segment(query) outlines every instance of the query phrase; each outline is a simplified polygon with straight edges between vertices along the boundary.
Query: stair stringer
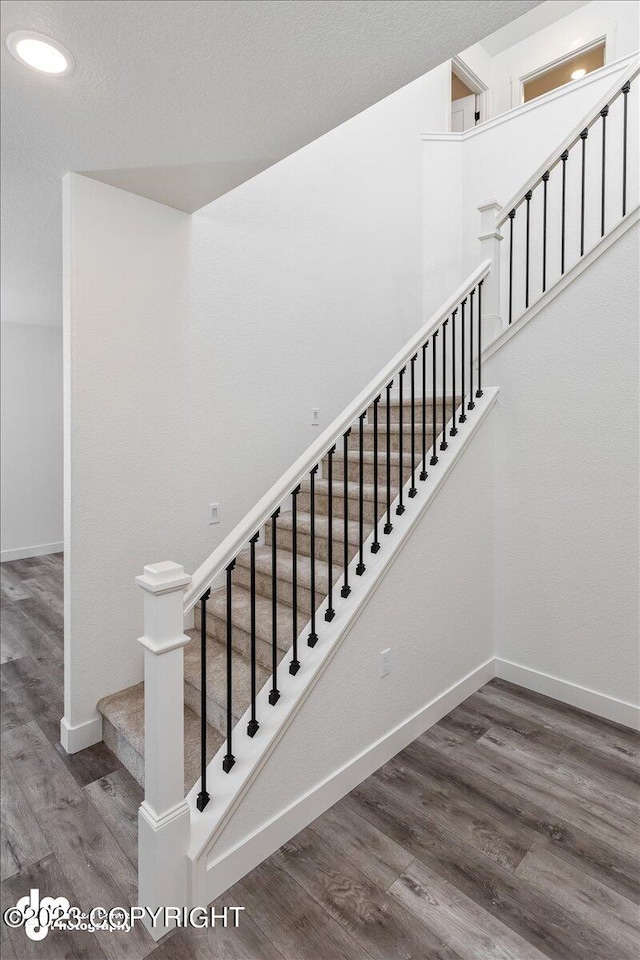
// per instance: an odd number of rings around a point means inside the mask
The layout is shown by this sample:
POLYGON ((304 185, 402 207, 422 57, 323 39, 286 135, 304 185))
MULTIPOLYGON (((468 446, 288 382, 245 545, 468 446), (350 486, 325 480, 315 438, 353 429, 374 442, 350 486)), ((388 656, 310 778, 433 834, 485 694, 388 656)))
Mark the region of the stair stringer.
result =
POLYGON ((463 431, 448 440, 449 448, 423 482, 419 483, 416 498, 408 498, 409 481, 404 491, 406 512, 398 517, 392 504, 394 533, 383 541, 383 549, 373 555, 370 550, 373 534, 365 541, 366 575, 356 577, 357 556, 349 566, 350 597, 345 601, 339 600, 340 580, 334 590, 336 615, 331 624, 324 621, 326 602, 318 609, 317 622, 322 625, 319 642, 312 650, 305 645, 309 627, 302 631, 299 643, 301 668, 294 678, 288 672, 285 658, 277 677, 281 696, 276 709, 270 708, 267 700, 270 682, 260 691, 256 702, 261 727, 254 740, 243 736, 250 714, 248 710, 237 726, 233 736, 243 741, 234 766, 228 775, 221 773, 225 744, 214 758, 206 771, 212 800, 202 813, 194 805, 199 787, 197 782, 187 797, 191 814, 188 859, 189 903, 203 907, 217 897, 374 770, 493 676, 493 658, 490 654, 468 671, 456 674, 447 689, 370 749, 355 763, 351 762, 309 799, 299 798, 271 822, 223 850, 224 839, 243 801, 365 609, 381 583, 409 541, 419 521, 431 507, 497 401, 498 389, 486 387, 463 431))

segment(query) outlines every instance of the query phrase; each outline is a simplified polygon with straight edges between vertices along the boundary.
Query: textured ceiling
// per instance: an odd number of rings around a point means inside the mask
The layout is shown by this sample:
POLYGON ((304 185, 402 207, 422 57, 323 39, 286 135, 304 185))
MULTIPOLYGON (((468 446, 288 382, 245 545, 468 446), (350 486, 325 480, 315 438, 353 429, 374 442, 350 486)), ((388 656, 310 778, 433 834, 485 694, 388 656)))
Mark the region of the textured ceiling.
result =
POLYGON ((183 0, 6 0, 2 3, 3 241, 3 319, 12 322, 61 323, 61 177, 68 171, 93 172, 103 180, 191 210, 224 193, 535 6, 537 0, 431 0, 183 0), (72 51, 77 65, 74 75, 62 79, 40 75, 20 65, 6 51, 4 42, 9 31, 29 28, 59 40, 72 51))

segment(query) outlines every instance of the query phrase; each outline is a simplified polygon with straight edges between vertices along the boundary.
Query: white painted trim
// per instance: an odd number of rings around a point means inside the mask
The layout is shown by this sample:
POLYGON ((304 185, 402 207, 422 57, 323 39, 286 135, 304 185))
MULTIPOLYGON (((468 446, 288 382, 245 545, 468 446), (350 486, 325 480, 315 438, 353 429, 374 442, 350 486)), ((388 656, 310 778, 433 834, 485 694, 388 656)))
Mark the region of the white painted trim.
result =
MULTIPOLYGON (((498 126, 530 111, 538 109, 555 100, 568 95, 576 90, 576 83, 560 87, 536 99, 520 105, 479 124, 473 128, 459 133, 451 132, 426 132, 421 134, 421 139, 428 142, 435 141, 463 141, 480 135, 498 126)), ((638 54, 634 53, 615 62, 592 72, 578 82, 583 87, 622 71, 637 58, 638 54)))
POLYGON ((381 766, 494 677, 494 659, 490 658, 405 720, 307 792, 237 845, 220 859, 209 864, 204 872, 200 873, 198 886, 194 889, 195 903, 205 904, 214 900, 293 836, 323 813, 381 766))
POLYGON ((103 740, 102 723, 102 716, 98 713, 97 716, 80 724, 71 725, 64 716, 60 724, 60 738, 62 746, 68 754, 73 754, 97 743, 103 740))
POLYGON ((53 543, 43 544, 27 547, 4 550, 0 552, 0 562, 10 562, 10 561, 42 556, 62 552, 64 547, 62 541, 53 543))
POLYGON ((451 70, 476 96, 476 107, 480 115, 480 122, 489 114, 489 89, 487 84, 462 60, 460 56, 454 56, 451 61, 451 70))
POLYGON ((559 701, 576 707, 598 716, 636 730, 640 730, 640 707, 542 672, 499 658, 495 658, 495 676, 559 701))
POLYGON ((600 256, 640 220, 640 205, 636 205, 616 226, 613 230, 603 238, 580 260, 572 267, 542 296, 520 317, 509 326, 482 351, 482 359, 483 363, 504 346, 511 338, 519 333, 527 324, 586 270, 600 256))
MULTIPOLYGON (((280 699, 277 712, 270 710, 267 704, 269 683, 259 692, 256 705, 261 716, 260 736, 246 742, 242 757, 238 757, 232 772, 221 780, 217 773, 226 749, 225 743, 208 765, 208 777, 218 785, 210 803, 201 813, 197 811, 196 804, 199 782, 194 785, 187 798, 191 809, 191 842, 189 855, 194 863, 195 891, 199 889, 197 878, 203 869, 197 862, 206 860, 216 841, 303 704, 310 695, 353 625, 362 614, 378 586, 416 529, 417 521, 435 501, 458 461, 494 406, 498 395, 498 388, 485 387, 483 396, 476 399, 474 412, 469 415, 465 428, 452 438, 448 437, 449 448, 446 457, 441 457, 437 466, 430 468, 428 478, 418 484, 418 494, 414 499, 407 496, 412 481, 407 481, 404 493, 405 513, 399 516, 394 514, 394 535, 379 553, 371 555, 369 547, 373 540, 373 531, 364 545, 368 557, 366 578, 354 575, 358 557, 354 558, 349 568, 350 602, 337 608, 334 620, 324 626, 322 643, 307 650, 300 671, 293 677, 287 671, 279 675, 280 699)), ((317 612, 318 621, 323 619, 327 601, 317 612)), ((250 713, 249 709, 239 723, 241 728, 250 719, 250 713)), ((333 589, 339 591, 342 580, 333 589)), ((306 635, 309 626, 299 634, 306 635)))

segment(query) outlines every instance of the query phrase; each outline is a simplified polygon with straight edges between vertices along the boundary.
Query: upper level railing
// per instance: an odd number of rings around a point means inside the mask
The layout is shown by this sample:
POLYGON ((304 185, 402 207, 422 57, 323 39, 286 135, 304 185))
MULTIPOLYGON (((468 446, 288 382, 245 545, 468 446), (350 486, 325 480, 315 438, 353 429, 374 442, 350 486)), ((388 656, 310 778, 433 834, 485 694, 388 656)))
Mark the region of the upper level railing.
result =
POLYGON ((512 323, 553 282, 564 274, 570 265, 585 255, 610 228, 629 212, 629 170, 637 170, 638 152, 636 123, 638 110, 630 110, 629 97, 637 94, 637 78, 640 71, 637 60, 617 79, 615 84, 534 173, 497 216, 498 229, 509 223, 507 254, 508 272, 506 295, 508 322, 512 323), (632 119, 634 124, 634 136, 629 136, 632 119))
POLYGON ((310 503, 309 554, 310 627, 307 643, 311 648, 318 642, 316 564, 315 487, 320 465, 326 460, 328 521, 326 551, 328 595, 324 620, 330 622, 334 616, 334 570, 341 569, 340 600, 346 601, 350 593, 349 516, 349 453, 357 458, 358 543, 355 576, 366 574, 364 525, 363 434, 368 409, 373 405, 373 540, 368 549, 375 554, 381 549, 384 538, 392 533, 392 490, 399 490, 395 513, 401 515, 406 509, 404 497, 413 498, 417 493, 416 480, 423 481, 448 446, 447 435, 455 436, 482 393, 482 286, 492 264, 485 260, 458 289, 274 485, 197 570, 184 601, 185 613, 199 603, 201 656, 201 783, 196 805, 202 811, 209 801, 206 778, 207 768, 207 604, 213 583, 223 576, 226 587, 226 752, 222 766, 228 774, 235 762, 233 750, 233 572, 239 552, 250 547, 250 666, 251 674, 250 717, 246 734, 253 738, 260 726, 256 703, 256 545, 263 529, 268 527, 271 544, 272 659, 269 704, 273 707, 279 700, 278 679, 277 552, 279 516, 286 502, 291 504, 291 521, 288 531, 293 548, 292 623, 290 673, 295 675, 300 667, 297 582, 297 501, 303 481, 308 483, 310 503), (342 452, 342 557, 336 562, 334 547, 333 503, 334 497, 334 455, 339 445, 342 452), (399 428, 397 465, 390 447, 391 389, 397 384, 399 428), (378 476, 380 403, 385 396, 382 408, 386 416, 386 475, 378 476), (403 437, 406 424, 411 453, 409 479, 403 456, 403 437), (358 447, 350 450, 348 439, 353 429, 358 431, 358 447), (406 372, 409 376, 407 413, 404 406, 406 372))

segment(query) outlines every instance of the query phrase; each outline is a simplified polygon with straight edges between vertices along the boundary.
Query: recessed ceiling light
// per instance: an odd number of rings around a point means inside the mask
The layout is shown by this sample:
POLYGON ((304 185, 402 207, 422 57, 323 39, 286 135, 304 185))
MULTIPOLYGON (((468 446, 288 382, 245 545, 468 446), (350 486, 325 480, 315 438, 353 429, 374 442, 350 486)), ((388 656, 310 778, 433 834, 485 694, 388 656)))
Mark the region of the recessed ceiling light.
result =
POLYGON ((578 80, 586 75, 586 69, 581 68, 574 71, 571 75, 571 80, 578 80))
POLYGON ((63 45, 48 37, 31 31, 16 31, 8 35, 6 42, 7 47, 11 53, 18 61, 34 70, 53 76, 62 76, 70 74, 74 68, 74 61, 72 55, 63 45))

